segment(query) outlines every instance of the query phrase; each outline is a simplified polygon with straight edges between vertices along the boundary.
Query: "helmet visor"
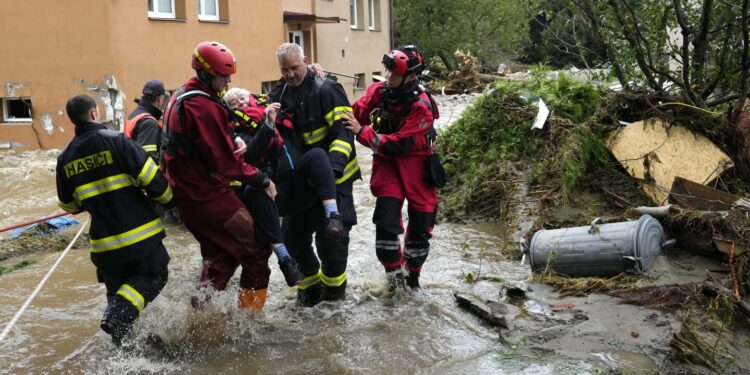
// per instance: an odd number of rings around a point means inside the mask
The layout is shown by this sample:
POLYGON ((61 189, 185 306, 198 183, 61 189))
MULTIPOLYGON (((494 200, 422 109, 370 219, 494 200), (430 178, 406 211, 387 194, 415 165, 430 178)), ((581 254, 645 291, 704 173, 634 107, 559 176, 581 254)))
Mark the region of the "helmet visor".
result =
POLYGON ((384 54, 382 61, 383 64, 386 69, 390 70, 394 70, 396 66, 396 59, 388 54, 384 54))

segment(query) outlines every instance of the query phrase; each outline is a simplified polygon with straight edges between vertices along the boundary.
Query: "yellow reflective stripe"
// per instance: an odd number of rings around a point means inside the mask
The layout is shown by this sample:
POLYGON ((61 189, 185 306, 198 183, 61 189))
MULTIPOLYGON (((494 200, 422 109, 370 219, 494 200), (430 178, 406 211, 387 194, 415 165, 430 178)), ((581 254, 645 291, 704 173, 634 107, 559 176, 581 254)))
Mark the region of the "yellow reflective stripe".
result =
POLYGON ((335 287, 341 286, 346 280, 346 272, 345 272, 338 276, 334 277, 329 277, 324 274, 321 271, 320 275, 320 279, 326 286, 335 287))
POLYGON ((123 233, 99 239, 91 239, 91 253, 98 253, 122 248, 144 240, 153 236, 163 231, 162 221, 158 218, 157 219, 123 233))
POLYGON ((158 202, 158 203, 165 204, 169 203, 172 199, 173 197, 173 193, 170 186, 167 184, 166 188, 163 194, 160 196, 154 199, 154 200, 158 202))
POLYGON ((68 211, 76 211, 80 207, 76 201, 72 201, 68 203, 60 201, 58 201, 58 204, 63 210, 68 211))
POLYGON ((235 180, 231 180, 229 184, 230 187, 235 187, 242 186, 242 182, 235 180))
POLYGON ((136 290, 131 286, 127 284, 122 284, 116 293, 116 294, 121 296, 133 304, 140 313, 145 306, 145 298, 136 290))
POLYGON ((303 137, 306 144, 310 145, 320 141, 324 139, 328 131, 327 127, 323 126, 323 127, 317 129, 312 132, 307 132, 303 133, 303 137))
POLYGON ((157 151, 157 147, 156 144, 150 144, 148 145, 144 145, 142 146, 145 151, 148 152, 155 152, 157 151))
POLYGON ((311 276, 308 276, 303 279, 302 283, 296 287, 300 290, 308 289, 307 288, 320 282, 320 277, 322 273, 322 272, 319 268, 318 273, 317 273, 311 276))
POLYGON ((158 167, 153 160, 149 157, 146 161, 141 171, 138 176, 138 180, 143 187, 148 186, 153 179, 156 175, 158 167))
POLYGON ((346 165, 346 166, 343 172, 343 173, 342 177, 336 180, 336 184, 340 184, 346 181, 347 180, 356 173, 359 169, 358 160, 356 156, 346 165))
POLYGON ((334 122, 341 119, 345 113, 348 117, 353 117, 352 110, 351 106, 339 106, 334 108, 329 113, 325 115, 325 119, 329 126, 333 126, 334 122))
POLYGON ((349 157, 352 149, 350 145, 347 142, 337 139, 332 142, 330 147, 329 148, 329 152, 336 151, 340 152, 346 156, 348 159, 349 157))
POLYGON ((135 183, 129 175, 125 174, 118 174, 86 184, 76 187, 76 188, 73 194, 76 199, 80 202, 86 199, 108 192, 135 185, 135 183))

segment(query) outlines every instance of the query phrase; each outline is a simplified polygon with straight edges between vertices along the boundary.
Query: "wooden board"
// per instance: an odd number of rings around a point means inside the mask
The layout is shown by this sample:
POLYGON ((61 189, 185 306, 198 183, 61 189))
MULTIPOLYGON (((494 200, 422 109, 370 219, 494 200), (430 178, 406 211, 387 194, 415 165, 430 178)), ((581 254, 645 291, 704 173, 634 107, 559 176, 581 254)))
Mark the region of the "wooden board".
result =
POLYGON ((640 180, 642 188, 655 203, 662 205, 667 201, 669 191, 676 175, 703 184, 709 183, 734 164, 727 155, 704 136, 698 135, 679 125, 674 125, 667 129, 668 124, 658 119, 650 119, 633 123, 617 130, 607 140, 608 147, 618 161, 633 177, 640 180))

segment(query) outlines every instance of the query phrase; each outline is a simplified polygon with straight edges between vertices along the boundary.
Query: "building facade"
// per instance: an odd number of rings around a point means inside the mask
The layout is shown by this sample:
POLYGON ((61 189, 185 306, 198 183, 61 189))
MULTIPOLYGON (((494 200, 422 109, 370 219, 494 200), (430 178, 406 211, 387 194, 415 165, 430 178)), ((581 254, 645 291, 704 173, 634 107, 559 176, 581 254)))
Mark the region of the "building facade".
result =
MULTIPOLYGON (((352 76, 381 71, 380 57, 390 45, 389 1, 377 0, 382 29, 377 31, 351 26, 348 14, 353 2, 363 17, 368 17, 366 7, 369 0, 147 0, 143 1, 93 0, 26 0, 3 4, 7 17, 0 26, 0 36, 4 42, 0 59, 0 149, 15 148, 22 150, 61 148, 73 137, 74 129, 64 111, 67 97, 85 91, 97 99, 102 119, 111 128, 120 129, 129 112, 135 108, 143 83, 151 79, 160 79, 168 89, 175 89, 194 74, 190 66, 191 53, 200 40, 218 40, 230 47, 237 57, 237 73, 230 84, 258 92, 268 89, 280 77, 274 53, 279 44, 290 39, 303 45, 310 61, 320 63, 328 70, 352 76)), ((339 76, 352 100, 364 92, 354 87, 354 80, 339 76)))

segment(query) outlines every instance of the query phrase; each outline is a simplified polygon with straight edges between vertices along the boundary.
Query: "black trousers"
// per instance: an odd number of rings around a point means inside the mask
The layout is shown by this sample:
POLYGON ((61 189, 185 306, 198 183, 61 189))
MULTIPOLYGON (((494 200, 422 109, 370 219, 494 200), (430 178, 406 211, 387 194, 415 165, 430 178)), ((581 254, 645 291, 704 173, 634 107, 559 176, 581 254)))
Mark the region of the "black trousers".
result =
POLYGON ((166 284, 168 277, 168 265, 170 258, 165 247, 160 241, 159 246, 151 255, 129 262, 112 265, 101 266, 97 268, 97 274, 100 282, 104 283, 107 291, 108 309, 109 314, 124 324, 128 325, 133 323, 139 315, 142 309, 156 298, 166 284))
MULTIPOLYGON (((325 229, 327 222, 324 209, 321 202, 316 202, 315 204, 296 214, 284 216, 282 228, 286 245, 291 254, 298 263, 304 275, 308 278, 317 275, 319 270, 322 270, 321 281, 326 287, 344 289, 346 285, 346 270, 348 257, 349 233, 352 225, 344 222, 344 234, 338 238, 330 238, 325 235, 325 229), (315 244, 315 251, 313 247, 313 235, 315 244)), ((337 203, 339 207, 353 207, 353 202, 350 194, 338 194, 337 203)), ((346 182, 347 186, 340 187, 345 193, 351 191, 351 182, 346 182)))
POLYGON ((255 222, 255 238, 259 245, 282 243, 283 240, 279 218, 279 212, 275 202, 269 197, 263 189, 246 186, 242 198, 255 222))

